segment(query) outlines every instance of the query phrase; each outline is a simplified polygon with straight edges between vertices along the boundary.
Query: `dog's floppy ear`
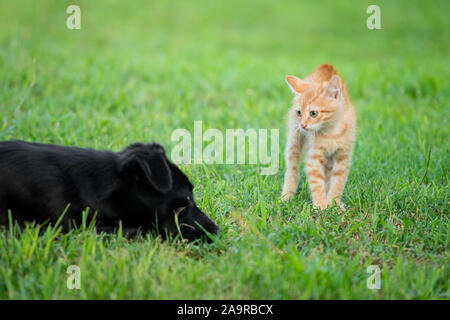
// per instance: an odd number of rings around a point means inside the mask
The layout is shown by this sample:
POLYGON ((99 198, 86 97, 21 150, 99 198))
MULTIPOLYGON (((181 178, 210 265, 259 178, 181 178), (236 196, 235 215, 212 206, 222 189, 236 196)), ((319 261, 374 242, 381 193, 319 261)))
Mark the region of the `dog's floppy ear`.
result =
POLYGON ((164 149, 161 145, 157 144, 146 145, 140 144, 134 144, 122 151, 119 157, 119 170, 123 173, 129 175, 133 175, 145 181, 160 193, 166 193, 171 189, 173 184, 171 171, 166 159, 164 149))

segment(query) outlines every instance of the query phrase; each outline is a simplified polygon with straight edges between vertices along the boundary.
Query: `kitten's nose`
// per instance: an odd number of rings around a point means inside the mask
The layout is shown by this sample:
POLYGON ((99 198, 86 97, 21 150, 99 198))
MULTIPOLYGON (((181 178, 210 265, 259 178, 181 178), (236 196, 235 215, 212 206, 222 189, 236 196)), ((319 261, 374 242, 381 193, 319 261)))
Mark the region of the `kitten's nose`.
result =
POLYGON ((307 126, 307 124, 305 123, 301 123, 301 127, 304 128, 308 127, 307 126))

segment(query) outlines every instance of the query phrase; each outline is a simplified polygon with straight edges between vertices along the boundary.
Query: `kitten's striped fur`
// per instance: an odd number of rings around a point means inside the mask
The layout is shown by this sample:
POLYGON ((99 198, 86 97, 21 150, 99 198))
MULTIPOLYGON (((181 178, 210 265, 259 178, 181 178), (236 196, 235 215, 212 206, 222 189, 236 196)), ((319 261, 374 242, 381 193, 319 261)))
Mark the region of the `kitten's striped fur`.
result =
POLYGON ((288 200, 294 196, 299 182, 299 173, 298 168, 303 148, 305 149, 306 157, 305 170, 314 206, 324 209, 335 201, 341 208, 345 208, 340 199, 344 189, 351 163, 354 142, 356 135, 356 113, 354 107, 349 99, 345 83, 330 64, 323 64, 312 72, 303 80, 293 76, 287 76, 286 80, 294 94, 294 102, 288 116, 288 139, 286 149, 286 170, 282 195, 282 200, 288 200))

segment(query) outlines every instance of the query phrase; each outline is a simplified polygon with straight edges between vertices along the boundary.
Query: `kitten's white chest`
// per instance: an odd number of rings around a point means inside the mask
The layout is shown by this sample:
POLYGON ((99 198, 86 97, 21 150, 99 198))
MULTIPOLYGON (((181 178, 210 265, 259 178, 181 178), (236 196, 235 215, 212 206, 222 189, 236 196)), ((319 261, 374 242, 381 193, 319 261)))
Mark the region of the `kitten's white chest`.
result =
POLYGON ((318 137, 316 134, 307 132, 302 133, 304 140, 304 147, 307 155, 310 156, 314 153, 314 150, 318 150, 320 149, 324 151, 324 157, 332 157, 335 153, 341 146, 340 139, 324 139, 319 135, 318 137))

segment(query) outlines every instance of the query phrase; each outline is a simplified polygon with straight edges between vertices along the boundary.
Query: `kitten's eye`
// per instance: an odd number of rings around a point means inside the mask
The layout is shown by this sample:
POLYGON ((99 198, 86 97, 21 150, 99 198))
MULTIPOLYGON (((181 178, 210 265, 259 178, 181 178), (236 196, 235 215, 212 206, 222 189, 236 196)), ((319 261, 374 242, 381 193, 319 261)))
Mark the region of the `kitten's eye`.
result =
POLYGON ((190 196, 187 196, 186 198, 189 202, 191 200, 190 196))
POLYGON ((311 118, 312 117, 314 118, 318 115, 318 111, 310 111, 311 118))
POLYGON ((301 117, 302 116, 302 112, 299 110, 297 110, 297 115, 301 117))

